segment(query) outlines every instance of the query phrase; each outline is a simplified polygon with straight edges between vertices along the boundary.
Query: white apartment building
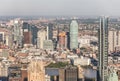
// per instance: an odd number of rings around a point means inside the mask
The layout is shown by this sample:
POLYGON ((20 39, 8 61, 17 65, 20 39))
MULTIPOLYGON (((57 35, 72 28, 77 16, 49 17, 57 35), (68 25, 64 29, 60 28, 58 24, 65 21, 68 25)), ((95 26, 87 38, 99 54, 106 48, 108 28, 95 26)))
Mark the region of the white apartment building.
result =
POLYGON ((108 51, 111 52, 118 50, 120 50, 120 31, 114 30, 110 30, 108 33, 108 51))

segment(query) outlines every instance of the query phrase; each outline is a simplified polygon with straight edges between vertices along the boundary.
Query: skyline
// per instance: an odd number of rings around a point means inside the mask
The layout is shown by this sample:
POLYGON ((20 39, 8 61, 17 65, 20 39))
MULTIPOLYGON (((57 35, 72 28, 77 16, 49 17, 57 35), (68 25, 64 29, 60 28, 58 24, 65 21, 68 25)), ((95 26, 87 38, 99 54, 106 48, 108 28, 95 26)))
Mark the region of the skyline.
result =
POLYGON ((90 15, 95 16, 93 15, 97 16, 102 15, 117 16, 120 16, 119 13, 120 15, 120 8, 119 3, 120 1, 118 0, 110 0, 112 1, 106 0, 73 0, 75 1, 71 0, 33 0, 35 1, 31 0, 1 0, 0 3, 0 16, 32 16, 30 15, 35 16, 41 16, 39 15, 48 16, 65 15, 69 16, 73 15, 77 16, 75 15, 82 16, 88 16, 90 15))

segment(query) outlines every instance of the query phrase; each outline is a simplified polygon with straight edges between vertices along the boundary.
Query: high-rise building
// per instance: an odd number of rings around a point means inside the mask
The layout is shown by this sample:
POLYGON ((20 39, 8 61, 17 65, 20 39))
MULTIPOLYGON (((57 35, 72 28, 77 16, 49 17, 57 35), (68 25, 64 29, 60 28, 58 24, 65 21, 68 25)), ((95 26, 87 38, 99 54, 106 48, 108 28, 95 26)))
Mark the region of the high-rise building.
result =
POLYGON ((63 48, 61 49, 67 48, 67 39, 66 32, 62 31, 63 32, 59 33, 59 48, 63 48))
POLYGON ((22 47, 22 41, 23 37, 22 39, 23 35, 22 28, 22 23, 19 19, 15 19, 17 20, 14 20, 14 24, 13 27, 14 25, 13 30, 14 42, 14 43, 17 47, 19 47, 17 46, 22 47))
POLYGON ((52 40, 53 38, 53 24, 51 23, 49 23, 47 27, 47 40, 52 40))
POLYGON ((38 30, 38 34, 37 37, 38 35, 37 39, 38 37, 37 42, 37 47, 41 49, 43 49, 43 43, 46 39, 46 31, 42 30, 40 30, 39 32, 38 30))
POLYGON ((33 36, 32 37, 32 43, 33 45, 37 45, 37 35, 38 29, 35 25, 31 25, 31 31, 33 36))
POLYGON ((8 81, 16 81, 14 80, 18 81, 21 81, 22 80, 21 75, 21 65, 19 64, 11 64, 8 69, 8 75, 9 75, 8 79, 9 77, 8 81))
POLYGON ((78 81, 78 68, 74 66, 68 66, 64 68, 60 68, 59 71, 59 81, 78 81))
MULTIPOLYGON (((31 39, 32 45, 36 45, 37 43, 37 36, 38 28, 36 26, 29 24, 26 22, 24 22, 23 25, 23 33, 26 32, 31 32, 31 39)), ((24 35, 23 37, 25 38, 24 35)), ((24 40, 23 41, 24 43, 24 40)))
POLYGON ((78 24, 76 20, 72 20, 71 24, 70 25, 70 48, 71 50, 74 49, 78 48, 78 24))
POLYGON ((32 35, 31 31, 27 31, 27 30, 23 32, 23 37, 24 35, 23 40, 24 46, 31 46, 32 44, 32 35))
POLYGON ((120 31, 116 30, 110 30, 108 34, 108 42, 109 44, 108 48, 109 46, 108 51, 111 52, 118 51, 119 50, 120 52, 120 40, 119 42, 120 38, 120 31))
POLYGON ((10 48, 12 48, 13 40, 13 36, 11 31, 7 29, 3 28, 0 28, 0 44, 2 44, 8 46, 10 48))
POLYGON ((108 73, 108 68, 107 70, 108 66, 107 68, 108 64, 108 18, 106 17, 102 17, 100 20, 100 27, 98 31, 99 35, 98 33, 99 37, 98 35, 99 41, 98 39, 99 43, 99 52, 98 59, 99 57, 98 70, 98 74, 97 72, 98 76, 97 74, 97 80, 100 81, 107 81, 108 73))
POLYGON ((67 35, 66 39, 67 37, 67 48, 70 49, 70 32, 66 32, 66 37, 67 35))
POLYGON ((42 61, 39 59, 33 59, 35 60, 31 60, 31 62, 28 67, 28 81, 45 81, 45 70, 43 61, 42 61))
POLYGON ((32 39, 33 35, 32 34, 30 25, 28 23, 24 22, 23 25, 23 42, 24 46, 31 46, 32 44, 32 39))

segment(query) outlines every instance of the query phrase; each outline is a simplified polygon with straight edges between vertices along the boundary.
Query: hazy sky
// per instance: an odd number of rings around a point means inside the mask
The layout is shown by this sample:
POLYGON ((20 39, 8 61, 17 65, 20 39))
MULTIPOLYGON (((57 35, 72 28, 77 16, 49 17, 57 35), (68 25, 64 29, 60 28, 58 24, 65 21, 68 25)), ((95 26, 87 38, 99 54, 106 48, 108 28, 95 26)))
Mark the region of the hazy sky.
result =
POLYGON ((120 16, 120 0, 0 0, 0 15, 80 15, 84 16, 85 15, 107 15, 120 16))

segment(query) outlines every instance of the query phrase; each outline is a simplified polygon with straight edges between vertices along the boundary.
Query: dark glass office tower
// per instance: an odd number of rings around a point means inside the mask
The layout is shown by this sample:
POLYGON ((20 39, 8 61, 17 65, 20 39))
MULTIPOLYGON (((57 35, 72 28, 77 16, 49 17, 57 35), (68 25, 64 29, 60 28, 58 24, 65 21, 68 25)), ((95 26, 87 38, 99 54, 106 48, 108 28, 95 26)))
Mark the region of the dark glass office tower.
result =
POLYGON ((47 40, 53 40, 53 24, 51 23, 49 23, 47 29, 47 40))
POLYGON ((78 81, 78 68, 74 66, 68 66, 64 68, 60 68, 59 71, 59 81, 78 81))
POLYGON ((98 70, 98 71, 97 75, 98 73, 97 77, 97 81, 107 81, 108 71, 107 67, 108 65, 108 17, 104 17, 100 18, 100 27, 98 31, 98 35, 99 41, 98 39, 99 45, 99 53, 98 58, 99 56, 98 70))

